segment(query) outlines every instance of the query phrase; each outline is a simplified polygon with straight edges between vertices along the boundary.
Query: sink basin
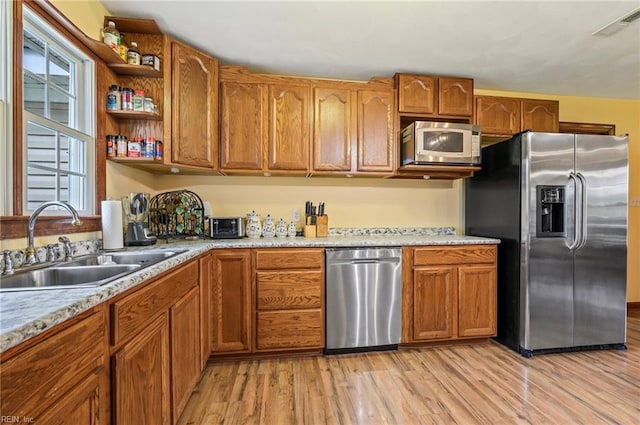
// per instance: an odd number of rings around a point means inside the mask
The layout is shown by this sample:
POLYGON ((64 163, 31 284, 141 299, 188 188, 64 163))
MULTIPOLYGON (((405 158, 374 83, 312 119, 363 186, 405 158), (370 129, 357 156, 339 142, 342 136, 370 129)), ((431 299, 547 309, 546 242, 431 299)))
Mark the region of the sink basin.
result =
POLYGON ((38 289, 58 289, 67 288, 90 287, 98 286, 137 270, 142 266, 139 265, 130 264, 126 265, 77 266, 51 267, 17 273, 13 275, 0 278, 0 289, 7 291, 38 289))
POLYGON ((95 254, 80 257, 65 263, 57 263, 47 267, 22 271, 17 269, 16 274, 0 278, 0 291, 20 291, 25 290, 93 287, 100 286, 123 276, 184 252, 179 250, 156 250, 149 250, 95 254))
POLYGON ((141 251, 124 252, 95 254, 86 256, 67 263, 60 267, 81 266, 92 266, 114 264, 134 264, 146 267, 168 258, 169 258, 186 251, 147 250, 141 251))

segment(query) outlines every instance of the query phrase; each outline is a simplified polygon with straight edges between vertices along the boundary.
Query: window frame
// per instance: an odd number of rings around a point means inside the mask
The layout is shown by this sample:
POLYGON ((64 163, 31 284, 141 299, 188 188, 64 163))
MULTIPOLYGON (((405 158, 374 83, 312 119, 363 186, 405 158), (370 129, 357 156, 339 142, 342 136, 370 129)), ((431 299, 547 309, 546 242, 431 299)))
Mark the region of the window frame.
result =
MULTIPOLYGON (((23 119, 22 134, 27 135, 27 121, 85 142, 85 174, 87 178, 85 190, 79 195, 84 199, 83 208, 75 207, 81 215, 91 215, 95 206, 90 200, 94 198, 95 160, 95 111, 94 107, 96 86, 95 71, 95 61, 73 45, 64 45, 66 40, 57 40, 62 37, 54 31, 51 25, 30 9, 26 12, 30 16, 26 16, 23 8, 23 41, 25 32, 47 44, 45 59, 45 79, 25 68, 22 73, 28 73, 35 79, 43 82, 45 89, 44 95, 45 100, 43 116, 27 110, 23 107, 23 119), (73 81, 73 87, 69 87, 65 94, 73 98, 75 103, 74 108, 75 113, 69 126, 60 123, 50 117, 48 99, 50 90, 58 91, 63 90, 51 80, 48 70, 50 57, 52 51, 62 55, 74 64, 70 77, 73 81)), ((28 173, 23 173, 22 186, 26 191, 22 200, 23 212, 30 213, 28 195, 28 173)), ((28 154, 22 158, 24 170, 29 170, 28 154)), ((54 210, 45 210, 42 215, 54 215, 59 214, 54 210)), ((53 170, 58 177, 61 170, 53 170)))
MULTIPOLYGON (((12 116, 13 141, 11 157, 7 156, 5 163, 10 159, 12 163, 13 192, 10 202, 10 209, 5 207, 4 215, 0 219, 0 239, 26 238, 28 217, 23 208, 24 189, 23 184, 24 163, 25 156, 22 131, 15 131, 23 128, 22 65, 23 6, 27 6, 36 14, 72 43, 72 44, 95 62, 94 83, 96 90, 100 90, 99 79, 104 78, 106 65, 90 50, 84 45, 82 39, 88 37, 47 1, 20 0, 13 2, 12 56, 13 60, 12 77, 9 83, 12 90, 10 101, 12 116)), ((37 222, 35 233, 39 236, 101 231, 100 200, 106 198, 106 161, 104 135, 105 118, 99 105, 102 97, 97 91, 93 103, 96 113, 92 126, 95 139, 94 160, 95 181, 92 200, 94 213, 90 215, 83 215, 82 226, 69 226, 69 215, 40 216, 37 222)))

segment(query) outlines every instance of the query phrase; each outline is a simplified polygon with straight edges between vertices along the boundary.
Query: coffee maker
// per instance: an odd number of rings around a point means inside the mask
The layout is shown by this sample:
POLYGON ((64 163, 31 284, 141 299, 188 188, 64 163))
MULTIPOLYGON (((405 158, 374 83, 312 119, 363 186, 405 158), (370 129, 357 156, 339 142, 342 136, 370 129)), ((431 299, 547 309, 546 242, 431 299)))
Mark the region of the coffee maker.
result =
POLYGON ((157 239, 155 235, 150 234, 147 226, 147 222, 149 213, 149 207, 150 195, 147 193, 131 193, 122 198, 122 202, 126 225, 125 238, 125 245, 130 246, 143 246, 155 244, 157 239))

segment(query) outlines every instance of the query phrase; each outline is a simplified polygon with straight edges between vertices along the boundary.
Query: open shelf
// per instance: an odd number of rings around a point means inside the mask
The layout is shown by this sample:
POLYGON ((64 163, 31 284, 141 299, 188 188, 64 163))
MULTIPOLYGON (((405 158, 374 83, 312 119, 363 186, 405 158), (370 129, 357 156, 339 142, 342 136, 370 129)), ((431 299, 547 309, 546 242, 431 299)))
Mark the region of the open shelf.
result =
POLYGON ((162 115, 155 113, 150 112, 134 111, 109 110, 107 111, 108 114, 117 117, 118 119, 137 120, 161 120, 163 119, 162 115))

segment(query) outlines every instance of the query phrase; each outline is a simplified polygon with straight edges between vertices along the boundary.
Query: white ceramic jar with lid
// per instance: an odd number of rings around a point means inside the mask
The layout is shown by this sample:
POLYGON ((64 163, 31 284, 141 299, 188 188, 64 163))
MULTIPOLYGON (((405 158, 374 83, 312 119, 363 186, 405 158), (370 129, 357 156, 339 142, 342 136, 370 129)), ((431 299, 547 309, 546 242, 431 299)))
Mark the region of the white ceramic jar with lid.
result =
POLYGON ((250 212, 252 213, 247 214, 246 236, 250 238, 260 238, 262 232, 260 220, 260 216, 254 211, 250 212))

